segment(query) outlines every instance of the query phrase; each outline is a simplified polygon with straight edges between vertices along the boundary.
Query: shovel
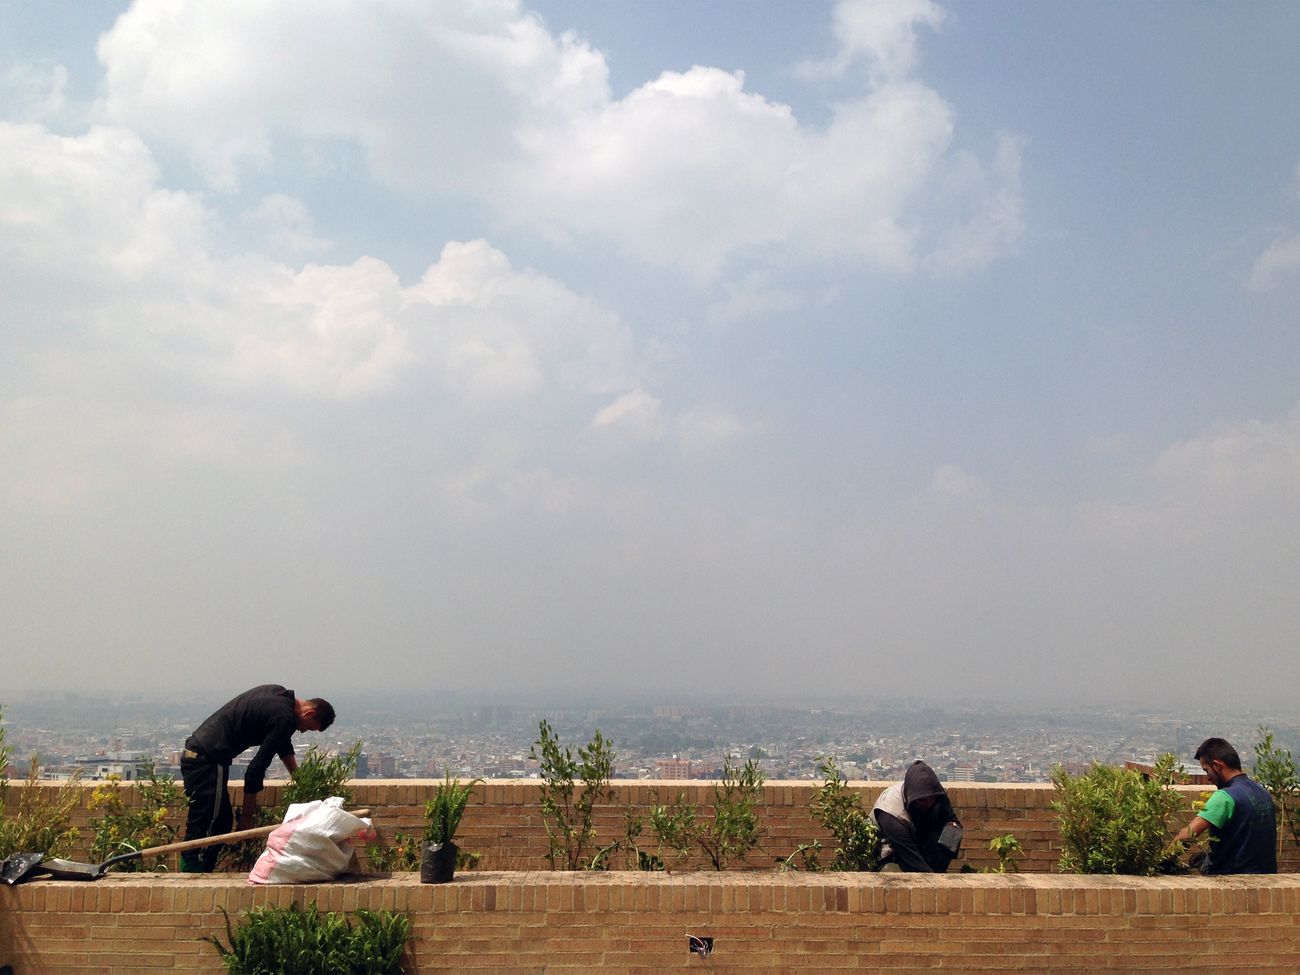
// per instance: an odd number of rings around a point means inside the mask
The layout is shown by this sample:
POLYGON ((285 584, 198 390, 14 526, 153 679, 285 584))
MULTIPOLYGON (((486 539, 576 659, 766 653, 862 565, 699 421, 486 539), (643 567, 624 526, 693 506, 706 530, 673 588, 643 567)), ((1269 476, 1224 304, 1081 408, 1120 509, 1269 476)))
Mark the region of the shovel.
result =
MULTIPOLYGON (((99 864, 91 864, 62 859, 44 859, 41 854, 21 854, 10 857, 0 870, 0 880, 11 886, 24 880, 42 877, 59 880, 96 880, 103 876, 111 866, 145 857, 189 850, 213 845, 231 843, 268 836, 283 824, 274 824, 266 826, 148 848, 115 856, 99 864)), ((351 810, 352 815, 360 817, 369 815, 370 809, 351 810)))

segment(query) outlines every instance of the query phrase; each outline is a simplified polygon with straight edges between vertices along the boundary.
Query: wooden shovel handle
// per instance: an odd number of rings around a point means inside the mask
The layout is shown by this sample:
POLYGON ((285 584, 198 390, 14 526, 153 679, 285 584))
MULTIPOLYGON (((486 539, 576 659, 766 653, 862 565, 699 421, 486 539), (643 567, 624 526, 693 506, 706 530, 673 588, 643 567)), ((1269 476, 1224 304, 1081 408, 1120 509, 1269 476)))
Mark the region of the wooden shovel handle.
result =
MULTIPOLYGON (((196 839, 183 841, 141 850, 129 855, 133 858, 159 855, 199 848, 212 845, 239 842, 245 840, 268 836, 283 824, 277 824, 196 839)), ((348 810, 353 816, 362 817, 370 815, 370 809, 348 810)))

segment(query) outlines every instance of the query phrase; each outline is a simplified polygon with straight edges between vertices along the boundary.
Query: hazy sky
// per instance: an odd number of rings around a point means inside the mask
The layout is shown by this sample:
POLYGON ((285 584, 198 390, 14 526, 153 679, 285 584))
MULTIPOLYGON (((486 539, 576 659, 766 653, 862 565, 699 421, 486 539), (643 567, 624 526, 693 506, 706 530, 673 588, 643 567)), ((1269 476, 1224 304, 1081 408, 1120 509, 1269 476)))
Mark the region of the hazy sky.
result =
POLYGON ((0 696, 33 688, 228 688, 275 680, 309 693, 424 687, 641 692, 1023 694, 1058 698, 1295 702, 1300 653, 1300 4, 627 0, 104 3, 5 0, 0 20, 0 696))

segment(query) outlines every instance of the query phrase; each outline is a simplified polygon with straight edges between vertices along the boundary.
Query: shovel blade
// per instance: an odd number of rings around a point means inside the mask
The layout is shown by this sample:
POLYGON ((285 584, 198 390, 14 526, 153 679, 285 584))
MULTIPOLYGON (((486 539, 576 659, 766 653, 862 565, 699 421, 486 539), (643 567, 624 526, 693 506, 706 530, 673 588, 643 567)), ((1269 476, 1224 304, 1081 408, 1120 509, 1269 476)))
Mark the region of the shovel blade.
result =
POLYGON ((50 879, 65 880, 97 880, 103 873, 103 865, 97 865, 55 858, 42 860, 38 869, 44 874, 48 874, 50 879))
POLYGON ((5 859, 0 865, 0 881, 11 886, 20 882, 39 869, 44 857, 44 853, 28 853, 24 854, 15 854, 5 859))

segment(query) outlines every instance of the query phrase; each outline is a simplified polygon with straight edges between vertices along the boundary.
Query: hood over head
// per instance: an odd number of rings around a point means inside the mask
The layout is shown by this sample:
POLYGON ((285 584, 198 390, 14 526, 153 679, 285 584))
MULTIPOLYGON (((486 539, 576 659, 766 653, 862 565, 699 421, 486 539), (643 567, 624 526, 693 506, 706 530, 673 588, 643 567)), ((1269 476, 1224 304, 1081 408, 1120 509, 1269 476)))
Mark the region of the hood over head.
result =
POLYGON ((939 818, 949 818, 951 814, 951 807, 947 793, 933 769, 921 760, 916 760, 908 769, 903 780, 902 799, 911 819, 932 820, 939 818), (939 800, 929 811, 922 811, 915 806, 917 801, 936 796, 939 800))

